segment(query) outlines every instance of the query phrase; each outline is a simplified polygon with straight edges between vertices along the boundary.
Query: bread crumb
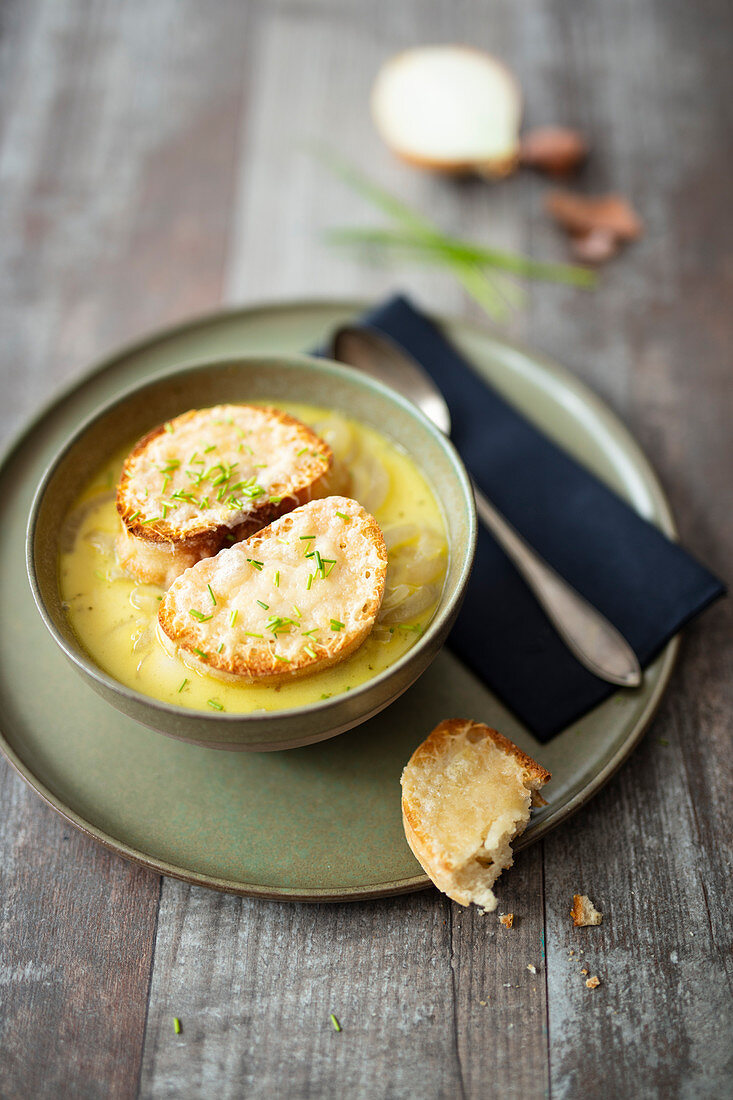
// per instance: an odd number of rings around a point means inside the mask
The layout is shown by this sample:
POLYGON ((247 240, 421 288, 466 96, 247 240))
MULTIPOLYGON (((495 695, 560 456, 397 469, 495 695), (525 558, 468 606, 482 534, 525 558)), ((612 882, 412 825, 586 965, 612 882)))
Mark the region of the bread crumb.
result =
POLYGON ((600 980, 597 976, 593 976, 588 978, 585 984, 587 988, 591 989, 595 989, 601 984, 600 980))
POLYGON ((480 1000, 479 1003, 482 1006, 487 1006, 487 1001, 484 1000, 480 1000))
POLYGON ((499 920, 500 922, 505 928, 510 929, 513 927, 514 919, 514 913, 509 913, 500 915, 499 920))
POLYGON ((574 949, 570 949, 569 952, 569 957, 572 957, 575 953, 574 949))
POLYGON ((529 972, 533 974, 537 974, 537 969, 535 965, 530 963, 526 967, 529 972))
POLYGON ((586 975, 589 973, 588 969, 586 968, 582 968, 580 972, 581 974, 586 975))
POLYGON ((570 912, 575 926, 580 927, 600 925, 602 920, 602 915, 595 907, 587 895, 581 895, 575 894, 573 897, 573 905, 570 912))

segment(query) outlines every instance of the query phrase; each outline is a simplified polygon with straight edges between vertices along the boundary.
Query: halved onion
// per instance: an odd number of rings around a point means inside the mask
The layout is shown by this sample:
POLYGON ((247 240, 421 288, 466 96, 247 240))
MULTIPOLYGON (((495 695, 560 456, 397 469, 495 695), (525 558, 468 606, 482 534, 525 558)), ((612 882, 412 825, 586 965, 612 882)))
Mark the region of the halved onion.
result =
POLYGON ((515 77, 501 62, 486 52, 466 46, 444 45, 409 49, 387 61, 378 74, 373 88, 371 102, 373 118, 380 135, 395 154, 418 166, 455 173, 476 172, 491 177, 501 177, 513 171, 518 161, 521 111, 521 92, 515 77))

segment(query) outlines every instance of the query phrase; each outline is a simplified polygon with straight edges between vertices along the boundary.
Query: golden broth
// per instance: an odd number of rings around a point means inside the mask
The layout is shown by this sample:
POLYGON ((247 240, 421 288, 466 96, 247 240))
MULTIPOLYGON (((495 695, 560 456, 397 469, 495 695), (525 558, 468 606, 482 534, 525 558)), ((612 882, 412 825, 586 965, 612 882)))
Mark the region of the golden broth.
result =
POLYGON ((290 403, 280 406, 309 425, 332 447, 336 467, 348 471, 349 494, 374 515, 384 533, 389 561, 384 599, 375 628, 359 649, 348 659, 326 670, 274 685, 238 684, 195 670, 165 649, 157 634, 157 612, 163 589, 138 583, 118 568, 113 545, 119 526, 114 490, 127 449, 114 456, 85 489, 69 513, 61 539, 60 584, 69 619, 79 639, 95 662, 118 681, 151 698, 196 709, 248 713, 297 707, 353 689, 389 667, 412 646, 434 614, 443 586, 447 565, 447 536, 440 508, 428 482, 407 454, 375 430, 324 408, 290 403))

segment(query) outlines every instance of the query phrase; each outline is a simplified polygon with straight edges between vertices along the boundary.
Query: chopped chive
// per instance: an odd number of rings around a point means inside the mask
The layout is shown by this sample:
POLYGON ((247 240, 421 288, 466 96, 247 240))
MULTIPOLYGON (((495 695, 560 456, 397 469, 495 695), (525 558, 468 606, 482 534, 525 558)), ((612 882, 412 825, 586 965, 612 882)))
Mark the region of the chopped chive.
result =
POLYGON ((132 522, 133 521, 141 514, 140 510, 136 510, 132 515, 128 517, 128 522, 132 522))
POLYGON ((143 521, 143 525, 147 525, 153 523, 157 521, 162 517, 159 516, 155 516, 150 518, 143 521))
POLYGON ((291 660, 289 659, 276 654, 274 654, 275 660, 279 661, 282 663, 291 663, 291 660))
POLYGON ((256 603, 261 607, 266 610, 269 610, 269 605, 260 600, 256 600, 256 603))
POLYGON ((298 538, 302 541, 311 540, 316 538, 317 537, 313 534, 309 535, 301 536, 298 538))
POLYGON ((332 1012, 330 1015, 330 1019, 332 1023, 334 1030, 340 1033, 342 1029, 338 1020, 332 1012))
POLYGON ((318 656, 316 652, 311 645, 305 645, 304 650, 308 655, 314 659, 318 656))
POLYGON ((216 449, 216 445, 210 445, 205 448, 203 453, 206 454, 216 449))
POLYGON ((302 617, 302 614, 300 610, 297 606, 293 604, 292 607, 295 614, 300 618, 302 617))
POLYGON ((283 500, 283 496, 270 496, 269 498, 269 502, 277 505, 278 504, 283 500))
POLYGON ((107 577, 99 570, 94 570, 94 574, 98 579, 102 581, 106 581, 107 577))
POLYGON ((343 623, 337 620, 332 618, 330 621, 332 631, 340 631, 344 627, 343 623))
POLYGON ((188 679, 184 678, 179 688, 177 693, 181 693, 188 683, 188 679))
POLYGON ((208 661, 208 654, 201 650, 193 646, 193 652, 197 654, 203 661, 208 661))
POLYGON ((245 632, 245 636, 249 637, 258 638, 263 638, 264 636, 263 634, 250 632, 245 632))
POLYGON ((323 693, 320 698, 323 700, 327 699, 331 697, 331 693, 323 693))
POLYGON ((161 490, 162 494, 166 492, 168 484, 169 484, 171 479, 169 474, 165 474, 163 480, 163 485, 161 490))
POLYGON ((219 711, 223 711, 224 709, 223 705, 217 701, 213 699, 207 700, 207 705, 213 709, 219 711))
POLYGON ((211 600, 214 605, 217 605, 217 601, 212 589, 210 582, 207 586, 211 600))
POLYGON ((213 618, 213 614, 206 616, 201 612, 192 608, 189 612, 190 616, 200 622, 205 622, 209 621, 213 618))
POLYGON ((296 453, 295 457, 297 458, 308 452, 309 448, 305 447, 300 450, 300 451, 296 453))
POLYGON ((280 579, 280 575, 279 571, 276 571, 274 577, 274 583, 275 587, 279 587, 280 579))
POLYGON ((247 559, 248 563, 250 563, 257 571, 261 571, 263 567, 263 562, 252 559, 247 559))
POLYGON ((306 583, 306 590, 310 590, 314 578, 314 574, 309 574, 306 583))
POLYGON ((162 517, 163 519, 167 518, 167 515, 169 510, 169 506, 167 505, 163 505, 162 510, 162 517))
POLYGON ((311 630, 302 632, 302 636, 306 636, 307 637, 311 636, 317 632, 319 628, 312 628, 311 630))
POLYGON ((234 609, 231 613, 230 618, 230 626, 234 626, 238 616, 238 609, 234 609))
POLYGON ((177 1035, 181 1033, 181 1023, 178 1017, 173 1018, 174 1031, 177 1035))
POLYGON ((172 426, 168 421, 164 426, 165 431, 169 433, 169 434, 173 434, 173 428, 172 426))
POLYGON ((339 511, 338 510, 335 514, 345 522, 347 523, 351 521, 351 517, 344 513, 339 511))
POLYGON ((289 541, 288 540, 277 537, 277 541, 282 544, 285 545, 289 545, 289 541))
POLYGON ((321 573, 322 576, 325 576, 325 572, 323 560, 318 549, 315 549, 314 553, 317 565, 317 571, 321 573))

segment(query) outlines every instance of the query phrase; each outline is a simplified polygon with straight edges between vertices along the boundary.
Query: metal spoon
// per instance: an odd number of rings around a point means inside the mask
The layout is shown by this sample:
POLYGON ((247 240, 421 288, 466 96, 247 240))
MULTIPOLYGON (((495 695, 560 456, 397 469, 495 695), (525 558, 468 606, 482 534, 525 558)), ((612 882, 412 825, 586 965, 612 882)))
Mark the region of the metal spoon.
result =
MULTIPOLYGON (((477 513, 519 571, 570 650, 584 666, 601 679, 627 687, 639 686, 642 679, 641 669, 633 650, 612 624, 594 608, 530 547, 474 483, 477 513)), ((332 339, 331 354, 334 359, 364 370, 407 397, 447 435, 450 431, 450 413, 442 394, 419 364, 388 338, 372 329, 347 326, 337 330, 332 339)))

